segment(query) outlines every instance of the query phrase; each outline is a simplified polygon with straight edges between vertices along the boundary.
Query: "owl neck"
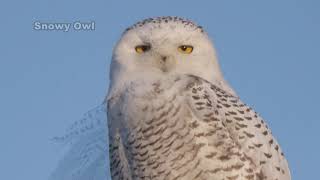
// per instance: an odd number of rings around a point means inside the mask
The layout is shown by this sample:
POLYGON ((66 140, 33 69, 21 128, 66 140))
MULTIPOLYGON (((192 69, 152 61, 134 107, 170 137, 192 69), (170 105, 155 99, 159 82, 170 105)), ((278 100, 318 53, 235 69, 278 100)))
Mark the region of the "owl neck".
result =
MULTIPOLYGON (((169 78, 174 78, 188 73, 173 73, 169 74, 157 73, 154 72, 150 73, 146 72, 146 73, 127 72, 121 71, 122 73, 113 74, 110 80, 110 84, 109 88, 108 95, 106 98, 106 100, 117 97, 133 83, 142 82, 151 84, 157 81, 164 81, 169 78)), ((189 75, 194 75, 202 78, 208 81, 224 90, 230 94, 237 96, 235 92, 227 82, 220 75, 220 78, 214 78, 214 77, 203 74, 191 74, 189 73, 189 75)))

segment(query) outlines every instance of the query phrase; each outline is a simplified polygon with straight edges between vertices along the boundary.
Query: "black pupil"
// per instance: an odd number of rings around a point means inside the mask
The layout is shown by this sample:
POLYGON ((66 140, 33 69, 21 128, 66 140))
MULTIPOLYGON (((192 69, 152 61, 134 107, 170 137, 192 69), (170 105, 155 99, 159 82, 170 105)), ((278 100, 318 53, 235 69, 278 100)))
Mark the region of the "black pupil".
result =
POLYGON ((151 48, 149 47, 151 46, 145 45, 138 47, 142 49, 142 51, 147 51, 151 48))
POLYGON ((181 46, 181 49, 184 51, 186 51, 188 47, 189 46, 181 46))

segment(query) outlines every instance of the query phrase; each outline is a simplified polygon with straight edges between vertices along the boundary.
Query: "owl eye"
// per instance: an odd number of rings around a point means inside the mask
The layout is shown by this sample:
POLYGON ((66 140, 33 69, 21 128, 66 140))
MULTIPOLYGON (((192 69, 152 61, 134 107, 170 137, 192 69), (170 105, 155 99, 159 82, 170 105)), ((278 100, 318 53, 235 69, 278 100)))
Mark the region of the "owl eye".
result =
POLYGON ((136 52, 139 54, 149 51, 151 48, 151 46, 149 45, 139 45, 135 47, 136 52))
POLYGON ((193 50, 193 46, 187 45, 182 45, 178 47, 179 52, 186 54, 191 54, 193 50))

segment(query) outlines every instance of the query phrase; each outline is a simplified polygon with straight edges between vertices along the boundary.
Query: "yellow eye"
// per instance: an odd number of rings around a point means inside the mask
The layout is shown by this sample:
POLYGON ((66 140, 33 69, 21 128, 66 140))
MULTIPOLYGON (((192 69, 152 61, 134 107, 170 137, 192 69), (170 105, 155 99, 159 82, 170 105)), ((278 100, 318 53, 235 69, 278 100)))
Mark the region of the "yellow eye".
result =
POLYGON ((183 45, 178 47, 179 52, 186 54, 191 54, 193 50, 193 46, 187 45, 183 45))
POLYGON ((151 46, 149 45, 139 45, 135 47, 136 52, 139 54, 143 53, 149 50, 150 50, 151 46))

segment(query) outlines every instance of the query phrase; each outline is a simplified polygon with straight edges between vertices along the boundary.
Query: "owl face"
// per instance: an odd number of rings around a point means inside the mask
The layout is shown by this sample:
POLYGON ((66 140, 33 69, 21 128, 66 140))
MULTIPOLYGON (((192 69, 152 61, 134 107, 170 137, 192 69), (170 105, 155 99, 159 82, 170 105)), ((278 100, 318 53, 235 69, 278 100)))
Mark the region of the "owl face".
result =
POLYGON ((113 77, 120 75, 126 76, 128 78, 139 75, 144 76, 166 76, 174 74, 190 74, 198 76, 208 80, 209 81, 220 76, 220 71, 213 46, 207 35, 202 28, 196 25, 192 22, 181 18, 169 17, 158 17, 160 18, 149 19, 139 22, 126 30, 114 50, 113 59, 113 64, 111 69, 114 73, 111 72, 113 77))

